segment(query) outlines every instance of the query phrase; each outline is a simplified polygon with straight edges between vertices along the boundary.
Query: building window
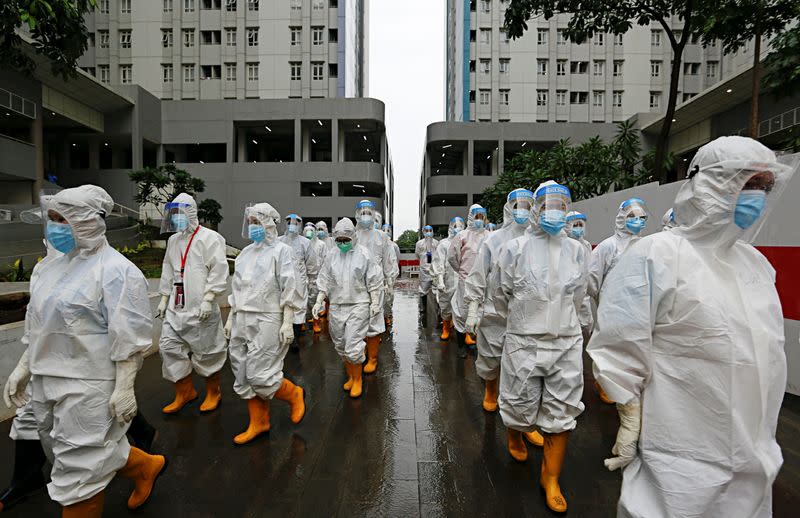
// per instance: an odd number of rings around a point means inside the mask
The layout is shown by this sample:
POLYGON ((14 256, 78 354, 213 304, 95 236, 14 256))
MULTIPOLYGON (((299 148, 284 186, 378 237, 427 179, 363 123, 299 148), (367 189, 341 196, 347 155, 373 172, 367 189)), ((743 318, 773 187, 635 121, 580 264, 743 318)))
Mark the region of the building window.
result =
POLYGON ((247 28, 247 39, 249 47, 258 47, 258 28, 247 28))
POLYGON ((481 73, 486 75, 490 74, 491 71, 490 60, 486 59, 481 59, 480 62, 481 73))
POLYGON ((338 29, 334 28, 328 30, 328 39, 329 43, 334 43, 338 42, 338 29))
POLYGON ((237 9, 237 0, 226 0, 226 11, 229 12, 235 12, 237 9))
POLYGON ((499 105, 502 106, 508 106, 509 104, 509 97, 510 91, 506 89, 504 89, 499 91, 499 105))
POLYGON ((700 67, 700 63, 684 63, 684 75, 690 75, 694 76, 699 74, 700 67))
POLYGON ((173 29, 162 29, 162 46, 165 48, 169 48, 173 47, 173 29))
POLYGON ((623 34, 615 34, 614 37, 614 45, 617 46, 623 46, 623 34))
POLYGON ((651 61, 651 76, 652 78, 656 78, 660 77, 661 73, 661 66, 662 62, 660 61, 651 61))
POLYGON ((487 13, 491 12, 491 1, 489 0, 481 0, 481 8, 482 12, 487 13))
POLYGON ((661 47, 662 31, 660 30, 655 29, 657 30, 651 30, 651 46, 656 47, 661 47))
POLYGON ((296 11, 300 11, 302 8, 302 0, 291 0, 291 10, 296 11))
POLYGON ((95 67, 80 67, 88 74, 94 76, 96 76, 96 71, 95 67))
POLYGON ((258 81, 259 77, 259 63, 247 63, 247 77, 248 81, 258 81))
POLYGON ((195 0, 184 0, 184 12, 189 13, 194 12, 195 10, 195 0))
POLYGON ((195 33, 194 29, 183 29, 183 37, 184 47, 195 47, 195 33))
POLYGON ((314 10, 320 10, 324 9, 324 1, 322 0, 313 0, 313 6, 312 6, 314 10))
POLYGON ((548 96, 548 91, 546 90, 537 90, 537 106, 547 106, 548 96))
POLYGON ((598 46, 603 46, 605 41, 604 34, 605 33, 595 33, 593 39, 593 45, 598 46))
POLYGON ((105 14, 109 14, 110 10, 110 0, 100 0, 99 5, 100 13, 105 14))
POLYGON ((248 11, 258 11, 259 9, 259 0, 248 0, 248 11))
POLYGON ((510 59, 506 58, 499 60, 499 73, 501 74, 505 74, 509 73, 510 67, 510 59))
POLYGON ((120 43, 120 47, 129 49, 131 48, 132 30, 120 30, 119 33, 120 43))
POLYGON ((570 104, 588 104, 588 92, 570 92, 570 104))
POLYGON ((602 108, 604 103, 604 95, 605 95, 604 91, 594 91, 593 94, 593 107, 602 108))
POLYGON ((236 45, 236 29, 234 28, 227 28, 225 29, 226 39, 226 45, 230 47, 235 47, 236 45))
POLYGON ((202 31, 201 33, 202 45, 221 45, 221 31, 202 31))
POLYGON ((225 63, 226 77, 226 81, 236 81, 237 74, 237 70, 236 63, 225 63))
POLYGON ((301 62, 290 62, 290 80, 296 81, 295 80, 299 81, 301 78, 302 69, 301 62))
POLYGON ((312 80, 318 81, 324 79, 324 62, 312 62, 312 80))
POLYGON ((564 46, 568 44, 569 40, 565 30, 563 29, 557 29, 557 45, 564 46))
POLYGON ((99 80, 104 83, 110 83, 110 72, 109 65, 98 65, 99 75, 99 80))
POLYGON ((173 64, 162 64, 162 77, 164 83, 173 83, 173 64))
POLYGON ((300 46, 302 38, 302 27, 290 27, 290 46, 300 46))
POLYGON ((95 33, 91 32, 90 31, 88 38, 87 43, 89 47, 94 47, 95 45, 95 33))
POLYGON ((623 91, 614 91, 613 94, 612 103, 613 107, 622 107, 622 105, 623 91))
POLYGON ((650 92, 649 99, 649 105, 650 109, 657 109, 660 107, 661 93, 662 92, 650 92))
POLYGON ((537 32, 537 44, 540 45, 548 45, 548 38, 549 30, 547 29, 538 29, 537 32))
POLYGON ((120 84, 131 84, 133 76, 132 71, 132 65, 120 65, 120 84))
POLYGON ((619 60, 615 60, 613 63, 613 76, 616 77, 623 77, 624 62, 625 61, 619 60))
POLYGON ((312 27, 312 45, 316 46, 323 45, 324 41, 324 27, 312 27))
POLYGON ((97 33, 99 34, 100 44, 100 48, 109 48, 109 31, 107 30, 98 30, 97 33))
POLYGON ((593 76, 595 76, 599 77, 604 75, 605 64, 605 60, 595 60, 593 63, 593 76))
POLYGON ((491 43, 491 29, 480 29, 480 43, 483 44, 490 45, 491 43))
POLYGON ((203 0, 203 3, 202 8, 205 10, 220 10, 221 8, 221 0, 203 0))
POLYGON ((685 102, 696 96, 696 93, 684 93, 683 96, 683 102, 685 102))
POLYGON ((706 77, 710 79, 714 79, 717 75, 717 71, 718 63, 717 61, 708 61, 706 64, 706 77))
POLYGON ((574 61, 570 63, 570 74, 587 74, 588 70, 588 61, 574 61))
POLYGON ((120 0, 120 13, 123 14, 130 14, 131 12, 131 0, 120 0))
POLYGON ((565 106, 566 104, 567 91, 565 90, 558 90, 556 93, 556 102, 557 106, 565 106))
POLYGON ((163 0, 163 12, 166 13, 171 13, 173 10, 173 0, 163 0))
POLYGON ((567 65, 567 61, 565 60, 557 60, 557 76, 565 76, 566 74, 567 65))
POLYGON ((195 64, 189 64, 187 65, 183 65, 182 70, 183 68, 183 83, 195 83, 195 64))
POLYGON ((221 69, 220 65, 203 65, 200 69, 200 79, 203 80, 213 79, 217 79, 217 80, 221 78, 221 69))
POLYGON ((482 105, 489 105, 490 103, 490 99, 491 95, 489 90, 480 90, 479 93, 479 104, 482 105))
POLYGON ((538 60, 537 61, 537 74, 540 76, 547 76, 548 74, 548 60, 540 59, 538 60))
POLYGON ((508 36, 508 32, 504 29, 500 29, 500 35, 501 37, 500 41, 504 44, 508 45, 510 42, 510 37, 508 36))

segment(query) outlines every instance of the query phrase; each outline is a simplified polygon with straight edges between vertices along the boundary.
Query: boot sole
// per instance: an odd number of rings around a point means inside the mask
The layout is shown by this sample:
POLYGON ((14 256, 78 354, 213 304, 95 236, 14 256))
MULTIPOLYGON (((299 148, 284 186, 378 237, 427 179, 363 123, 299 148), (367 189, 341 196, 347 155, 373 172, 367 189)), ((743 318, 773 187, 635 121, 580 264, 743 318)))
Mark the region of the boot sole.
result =
POLYGON ((220 404, 221 404, 221 396, 220 399, 217 403, 213 408, 207 409, 200 408, 200 412, 204 414, 210 413, 218 409, 220 404))
MULTIPOLYGON (((546 507, 550 513, 560 516, 566 515, 568 508, 563 510, 555 510, 550 507, 547 502, 547 497, 546 490, 540 484, 539 486, 541 493, 544 498, 546 507)), ((563 499, 563 492, 562 497, 563 499)))
POLYGON ((237 446, 244 446, 253 442, 259 438, 266 435, 268 438, 271 430, 266 430, 262 432, 261 432, 249 440, 245 442, 239 443, 235 441, 235 438, 233 441, 234 445, 237 446))
POLYGON ((172 415, 176 414, 182 410, 188 405, 192 403, 200 397, 196 395, 196 396, 190 399, 179 408, 173 411, 165 411, 162 407, 162 413, 166 415, 172 415))
POLYGON ((141 509, 149 502, 154 493, 157 481, 166 470, 169 464, 169 460, 166 456, 162 455, 164 458, 164 464, 159 472, 155 477, 152 484, 150 492, 145 499, 139 506, 132 508, 128 506, 129 510, 134 511, 141 509))

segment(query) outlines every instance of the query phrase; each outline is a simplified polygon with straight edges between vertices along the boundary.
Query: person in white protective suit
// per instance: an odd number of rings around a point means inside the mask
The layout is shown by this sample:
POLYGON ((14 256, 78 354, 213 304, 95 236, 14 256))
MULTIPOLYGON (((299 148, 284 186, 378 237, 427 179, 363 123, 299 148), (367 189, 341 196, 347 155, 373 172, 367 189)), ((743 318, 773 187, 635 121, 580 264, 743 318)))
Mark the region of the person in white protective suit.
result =
POLYGON ((419 262, 419 293, 422 299, 422 308, 424 312, 427 307, 427 296, 432 292, 433 286, 433 274, 432 269, 433 255, 439 242, 433 237, 433 228, 429 225, 425 225, 422 230, 422 238, 415 243, 415 254, 419 262))
MULTIPOLYGON (((587 226, 587 218, 585 214, 575 211, 571 211, 567 216, 565 231, 569 237, 576 240, 583 245, 587 252, 587 257, 591 257, 592 251, 592 244, 584 238, 587 226)), ((588 345, 588 341, 591 335, 594 322, 591 297, 587 293, 580 308, 579 315, 584 345, 588 345)))
POLYGON ((380 294, 380 304, 381 310, 379 314, 371 316, 366 342, 367 362, 362 371, 367 374, 374 373, 377 369, 381 335, 386 329, 386 324, 383 312, 384 297, 388 294, 392 298, 394 290, 394 284, 399 274, 398 261, 393 248, 381 231, 374 229, 375 213, 376 215, 375 204, 369 200, 363 200, 357 203, 355 216, 357 224, 356 235, 356 241, 370 252, 373 259, 382 271, 384 287, 380 294))
POLYGON ((775 269, 750 243, 797 167, 797 154, 780 164, 773 152, 753 139, 735 136, 721 137, 700 148, 690 164, 690 180, 679 189, 674 206, 678 227, 643 238, 621 260, 605 281, 597 317, 597 325, 587 351, 594 361, 595 377, 617 403, 621 424, 611 458, 604 462, 610 470, 624 468, 618 516, 643 517, 701 516, 710 518, 735 516, 772 517, 772 485, 784 459, 774 436, 787 378, 782 310, 775 284, 775 269))
POLYGON ((466 227, 463 218, 455 217, 450 220, 448 231, 448 237, 439 241, 434 256, 432 266, 434 281, 437 292, 437 303, 440 309, 442 320, 442 332, 439 338, 443 341, 449 341, 453 327, 452 298, 456 289, 457 275, 447 260, 447 254, 453 238, 466 227))
POLYGON ((662 230, 668 230, 675 227, 676 223, 675 216, 673 208, 667 210, 662 218, 662 230))
POLYGON ((306 318, 308 294, 308 270, 316 270, 314 258, 310 252, 310 241, 301 236, 301 230, 303 226, 303 218, 293 213, 286 216, 286 233, 278 238, 283 243, 288 245, 293 249, 296 261, 297 276, 296 280, 297 290, 304 301, 301 308, 298 308, 295 312, 293 323, 294 338, 290 348, 291 351, 297 353, 300 346, 299 339, 302 334, 306 318))
POLYGON ((316 224, 317 235, 318 239, 324 243, 328 250, 335 248, 334 238, 330 237, 328 227, 325 221, 318 221, 316 224))
MULTIPOLYGON (((503 213, 503 226, 485 239, 479 248, 478 256, 472 269, 466 280, 464 297, 468 307, 468 314, 465 325, 467 332, 476 336, 478 353, 475 365, 477 374, 485 381, 485 390, 482 406, 486 412, 496 412, 501 359, 507 324, 508 309, 503 303, 504 299, 498 291, 500 275, 498 259, 503 247, 507 242, 524 235, 530 225, 530 217, 533 204, 533 193, 526 189, 515 189, 508 194, 503 213)), ((528 438, 541 447, 542 437, 535 432, 528 438)))
MULTIPOLYGON (((645 228, 648 216, 648 212, 644 201, 639 198, 631 198, 620 204, 615 221, 615 234, 599 243, 592 253, 589 269, 589 276, 587 288, 588 295, 592 298, 595 304, 599 304, 599 299, 604 280, 630 246, 639 240, 641 231, 645 228)), ((603 390, 601 386, 595 382, 595 387, 602 402, 609 404, 614 403, 603 390)))
POLYGON ((316 232, 315 224, 309 223, 306 226, 305 235, 310 240, 309 253, 312 259, 309 261, 308 276, 308 280, 307 315, 313 319, 313 333, 317 334, 322 332, 321 319, 313 317, 312 310, 316 300, 318 291, 317 286, 317 278, 329 249, 324 241, 319 239, 316 232))
POLYGON ((51 246, 63 254, 50 260, 38 270, 30 289, 31 295, 26 316, 28 346, 4 386, 4 400, 8 406, 23 407, 30 398, 41 444, 53 463, 48 491, 52 499, 61 504, 63 517, 101 517, 105 489, 116 473, 133 480, 135 488, 128 501, 128 508, 137 509, 150 497, 156 478, 166 469, 166 458, 160 455, 150 455, 129 444, 125 434, 137 409, 134 387, 135 378, 152 340, 152 320, 144 276, 133 264, 107 244, 105 218, 113 209, 114 202, 103 189, 91 184, 59 192, 47 204, 46 238, 51 246), (30 381, 30 396, 25 389, 30 381))
POLYGON ((253 241, 237 255, 229 300, 231 310, 225 328, 225 334, 230 340, 229 351, 234 380, 234 391, 243 399, 247 400, 249 424, 245 431, 235 436, 234 443, 241 445, 249 442, 270 429, 270 400, 274 398, 290 404, 290 421, 297 425, 305 415, 304 390, 284 377, 283 372, 284 359, 294 338, 292 325, 297 308, 306 304, 297 289, 294 251, 289 246, 277 240, 277 226, 281 216, 269 203, 258 203, 246 209, 242 236, 253 241))
MULTIPOLYGON (((392 325, 393 321, 393 313, 394 289, 386 291, 384 298, 384 319, 387 327, 392 325)), ((385 235, 387 242, 394 252, 398 268, 398 278, 400 274, 400 249, 396 242, 392 240, 392 226, 387 223, 382 225, 382 230, 385 235)))
POLYGON ((337 248, 328 252, 317 282, 319 291, 313 311, 316 319, 325 307, 325 299, 329 299, 329 332, 337 352, 344 363, 347 379, 342 388, 353 398, 359 398, 363 392, 362 375, 362 365, 365 360, 365 342, 371 318, 381 313, 381 295, 384 285, 381 269, 367 249, 359 243, 353 223, 347 218, 343 218, 335 225, 334 234, 337 248))
POLYGON ((568 435, 576 427, 576 419, 585 408, 581 400, 583 389, 582 338, 578 312, 585 295, 587 252, 580 243, 567 237, 563 231, 571 198, 569 189, 549 180, 538 187, 535 193, 530 229, 524 236, 508 242, 501 252, 498 264, 500 276, 499 304, 508 304, 507 326, 500 371, 499 406, 501 417, 508 430, 508 449, 514 459, 520 461, 527 460, 527 450, 520 432, 532 432, 537 427, 545 438, 540 483, 546 495, 546 504, 553 512, 566 512, 567 503, 561 492, 558 480, 564 459, 568 435))
POLYGON ((488 232, 491 233, 495 231, 496 230, 496 226, 495 224, 490 222, 486 226, 488 232))
POLYGON ((192 371, 206 379, 206 396, 200 407, 200 412, 211 412, 218 407, 221 399, 220 372, 227 358, 227 350, 220 310, 216 298, 226 292, 228 275, 225 239, 218 233, 199 224, 196 201, 189 194, 181 193, 172 201, 166 204, 161 233, 174 233, 168 239, 159 287, 161 299, 157 312, 163 323, 159 347, 162 360, 162 375, 166 380, 175 384, 175 399, 161 410, 166 414, 173 414, 198 397, 192 379, 192 371))
POLYGON ((451 304, 455 329, 457 333, 459 353, 459 358, 466 358, 467 352, 467 347, 473 348, 476 343, 473 337, 466 334, 467 303, 465 297, 465 289, 466 279, 475 263, 480 245, 488 236, 485 224, 487 216, 486 209, 477 204, 473 204, 469 209, 467 221, 467 228, 452 238, 450 247, 447 254, 447 262, 457 274, 456 289, 451 300, 451 304))

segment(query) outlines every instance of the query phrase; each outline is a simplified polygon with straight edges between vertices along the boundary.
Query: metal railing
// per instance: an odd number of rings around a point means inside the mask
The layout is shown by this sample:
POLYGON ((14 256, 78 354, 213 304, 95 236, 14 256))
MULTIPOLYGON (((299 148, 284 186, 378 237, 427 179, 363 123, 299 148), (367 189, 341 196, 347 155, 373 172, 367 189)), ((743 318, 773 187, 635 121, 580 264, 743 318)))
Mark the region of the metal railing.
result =
MULTIPOLYGON (((778 132, 790 127, 800 124, 800 105, 780 114, 761 121, 758 123, 758 138, 762 138, 778 132)), ((749 127, 743 127, 731 133, 733 135, 742 135, 749 136, 749 127)))

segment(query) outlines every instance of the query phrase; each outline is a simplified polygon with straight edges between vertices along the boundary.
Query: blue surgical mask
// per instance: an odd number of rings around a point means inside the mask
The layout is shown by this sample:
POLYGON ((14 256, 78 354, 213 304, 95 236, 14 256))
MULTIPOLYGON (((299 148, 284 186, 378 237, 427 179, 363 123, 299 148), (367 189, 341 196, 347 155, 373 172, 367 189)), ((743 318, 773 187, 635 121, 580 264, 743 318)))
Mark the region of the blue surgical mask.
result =
POLYGON ((338 242, 336 243, 338 248, 344 253, 348 252, 352 249, 353 245, 352 241, 348 241, 346 242, 338 242))
POLYGON ((265 229, 261 225, 251 224, 248 227, 249 238, 253 241, 257 243, 261 242, 265 240, 266 234, 265 229))
POLYGON ((320 239, 324 239, 327 237, 325 231, 318 231, 317 234, 318 238, 320 239))
POLYGON ((368 228, 372 226, 373 224, 373 219, 371 215, 363 215, 359 217, 359 224, 363 227, 368 228))
POLYGON ((476 229, 482 229, 484 226, 484 221, 482 220, 476 220, 478 219, 474 220, 474 225, 476 229))
POLYGON ((72 230, 69 224, 63 224, 52 221, 48 221, 46 229, 46 237, 49 243, 57 250, 62 253, 66 254, 73 250, 76 246, 76 244, 72 230))
POLYGON ((459 227, 455 227, 453 230, 455 236, 463 230, 459 227))
POLYGON ((766 204, 766 192, 761 190, 743 190, 737 199, 734 214, 734 221, 737 226, 743 229, 747 229, 753 225, 761 216, 766 204))
POLYGON ((297 234, 299 231, 299 225, 295 224, 289 224, 287 227, 287 231, 288 233, 297 234))
POLYGON ((179 232, 184 230, 187 228, 189 223, 187 215, 181 213, 171 214, 171 221, 174 228, 179 232))
POLYGON ((522 225, 527 223, 529 219, 530 215, 530 211, 526 209, 513 209, 512 214, 514 221, 518 224, 522 225))
POLYGON ((561 210, 545 210, 540 214, 539 225, 542 229, 550 235, 553 236, 557 235, 564 227, 566 223, 566 212, 561 210))
POLYGON ((573 227, 571 230, 571 236, 575 239, 581 239, 584 235, 585 231, 584 227, 573 227))
POLYGON ((636 234, 640 233, 646 226, 646 220, 637 217, 633 218, 626 218, 626 227, 631 233, 636 234))
POLYGON ((381 230, 381 227, 379 223, 375 222, 374 227, 377 230, 381 230))
POLYGON ((433 237, 433 233, 431 232, 425 232, 424 235, 425 238, 431 238, 433 237))

